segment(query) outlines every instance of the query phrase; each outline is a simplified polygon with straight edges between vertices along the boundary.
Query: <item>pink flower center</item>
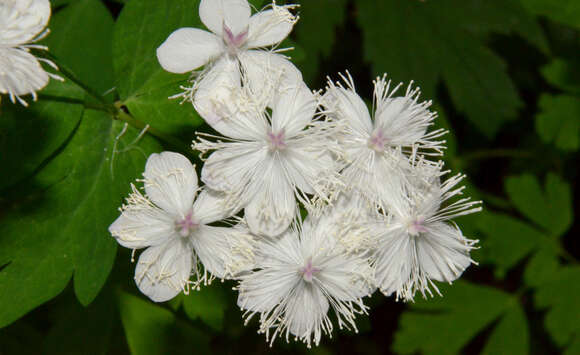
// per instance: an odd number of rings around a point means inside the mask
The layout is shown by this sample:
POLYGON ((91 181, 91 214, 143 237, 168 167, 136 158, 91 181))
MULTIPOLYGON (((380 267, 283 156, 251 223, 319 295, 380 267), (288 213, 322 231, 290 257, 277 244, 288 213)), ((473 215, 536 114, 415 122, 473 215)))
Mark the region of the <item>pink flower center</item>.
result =
POLYGON ((383 152, 385 149, 386 145, 388 141, 386 137, 384 135, 383 131, 379 129, 375 129, 368 141, 368 146, 372 149, 377 152, 383 152))
POLYGON ((270 151, 278 151, 282 150, 287 147, 286 146, 285 140, 285 136, 283 131, 281 131, 277 133, 269 132, 268 135, 268 144, 270 151))
POLYGON ((413 236, 417 236, 421 233, 424 233, 428 231, 424 225, 424 222, 422 218, 418 218, 410 222, 407 228, 409 234, 413 236))
POLYGON ((238 48, 240 48, 244 44, 247 38, 248 31, 246 30, 236 35, 234 35, 230 28, 224 23, 223 28, 223 37, 226 44, 230 53, 235 54, 238 48))
POLYGON ((193 220, 192 212, 190 212, 182 219, 180 219, 175 222, 176 229, 179 234, 183 237, 186 237, 190 235, 192 231, 199 227, 199 224, 193 220))
POLYGON ((304 267, 299 270, 302 274, 303 279, 308 282, 312 282, 314 275, 320 271, 322 271, 320 269, 315 267, 312 265, 312 261, 309 259, 304 267))

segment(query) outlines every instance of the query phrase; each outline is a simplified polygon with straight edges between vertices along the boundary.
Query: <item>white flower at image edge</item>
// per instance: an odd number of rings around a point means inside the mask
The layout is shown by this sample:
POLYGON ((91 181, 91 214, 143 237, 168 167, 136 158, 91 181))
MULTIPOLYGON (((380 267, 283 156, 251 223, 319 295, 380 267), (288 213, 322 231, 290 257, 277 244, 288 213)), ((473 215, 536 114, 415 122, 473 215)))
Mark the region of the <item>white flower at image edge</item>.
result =
POLYGON ((158 154, 152 154, 147 161, 144 176, 145 197, 133 185, 133 191, 122 208, 122 214, 109 228, 110 232, 122 246, 132 249, 148 248, 140 255, 135 272, 135 280, 139 289, 153 301, 160 302, 167 301, 183 291, 187 292, 190 284, 189 278, 192 273, 198 277, 193 285, 212 280, 206 274, 206 270, 218 278, 231 277, 239 268, 244 269, 251 261, 252 254, 249 235, 242 228, 229 228, 208 226, 207 224, 229 217, 229 211, 217 195, 205 190, 196 198, 198 187, 198 180, 194 167, 187 158, 177 153, 165 152, 158 154), (202 272, 198 268, 198 258, 206 269, 202 272))
MULTIPOLYGON (((288 75, 297 76, 290 80, 297 81, 301 79, 301 75, 283 56, 269 52, 255 49, 276 45, 288 36, 297 20, 288 10, 294 5, 277 6, 274 2, 270 9, 259 12, 251 16, 251 9, 249 3, 245 0, 202 0, 199 7, 199 15, 203 23, 211 32, 196 28, 182 28, 173 32, 157 50, 157 57, 162 67, 167 71, 174 73, 185 73, 193 71, 205 65, 207 69, 206 74, 216 71, 224 70, 223 61, 227 59, 239 62, 246 71, 254 72, 259 71, 264 64, 264 55, 269 56, 279 66, 288 67, 288 75)), ((229 70, 241 70, 237 64, 229 70)), ((260 79, 253 82, 260 86, 260 79)), ((193 90, 197 89, 195 84, 193 90)))
POLYGON ((374 290, 372 269, 367 259, 359 255, 346 252, 337 242, 340 238, 341 229, 337 227, 337 220, 327 221, 309 218, 303 224, 287 230, 277 238, 261 238, 256 249, 256 271, 240 276, 238 306, 245 311, 246 324, 254 315, 259 314, 260 326, 259 332, 265 334, 272 344, 276 337, 284 337, 289 340, 290 335, 304 342, 310 347, 312 343, 318 345, 323 334, 331 335, 333 324, 328 313, 333 309, 340 328, 356 329, 355 318, 357 314, 366 313, 367 308, 363 303, 362 298, 371 295, 374 290))
POLYGON ((9 95, 12 102, 18 102, 27 107, 27 103, 20 96, 31 94, 36 101, 36 91, 45 87, 51 77, 58 80, 63 80, 59 76, 46 72, 39 62, 43 62, 56 69, 55 65, 50 60, 34 57, 30 52, 31 48, 47 50, 44 46, 29 44, 39 40, 47 34, 49 30, 44 30, 51 16, 50 4, 48 0, 1 0, 0 5, 0 93, 9 95))

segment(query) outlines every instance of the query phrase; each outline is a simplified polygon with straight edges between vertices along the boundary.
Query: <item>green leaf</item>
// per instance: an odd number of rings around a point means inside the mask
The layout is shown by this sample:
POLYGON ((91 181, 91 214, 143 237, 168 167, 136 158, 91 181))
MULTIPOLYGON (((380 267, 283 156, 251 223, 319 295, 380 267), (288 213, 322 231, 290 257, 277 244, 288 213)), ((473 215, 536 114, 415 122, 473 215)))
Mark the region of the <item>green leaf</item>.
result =
MULTIPOLYGON (((95 154, 93 161, 86 161, 87 172, 92 165, 94 174, 91 179, 90 190, 84 191, 78 196, 84 199, 68 217, 70 221, 65 232, 74 237, 70 248, 75 266, 75 291, 81 303, 88 304, 94 299, 104 283, 112 267, 116 253, 116 243, 110 236, 107 229, 118 215, 118 209, 121 205, 122 199, 129 190, 129 182, 140 176, 144 168, 147 157, 153 152, 161 150, 156 141, 149 137, 139 140, 137 130, 130 128, 125 124, 116 121, 112 122, 109 116, 100 112, 87 110, 84 119, 103 122, 101 135, 95 132, 92 133, 92 139, 102 138, 101 144, 104 148, 100 154, 95 154)), ((83 164, 77 163, 77 168, 83 164)))
POLYGON ((107 354, 109 349, 114 323, 118 321, 118 317, 117 312, 114 312, 115 306, 114 299, 110 293, 101 297, 88 307, 83 307, 72 300, 66 303, 66 308, 57 309, 55 313, 55 323, 48 332, 44 341, 44 349, 43 354, 107 354))
POLYGON ((189 83, 181 76, 161 71, 153 75, 151 79, 136 93, 124 101, 133 116, 139 118, 155 127, 175 136, 181 137, 184 141, 190 142, 194 139, 195 127, 199 126, 203 121, 196 112, 190 102, 181 102, 179 98, 170 100, 169 97, 174 95, 180 91, 179 86, 188 84, 189 83))
POLYGON ((566 349, 563 354, 564 355, 575 355, 580 353, 580 336, 575 336, 571 343, 566 349))
MULTIPOLYGON (((457 354, 474 337, 503 315, 512 313, 514 308, 519 308, 517 301, 510 295, 496 289, 474 285, 460 281, 451 286, 445 285, 440 288, 444 296, 426 300, 422 299, 411 305, 408 311, 404 312, 400 319, 393 346, 394 351, 401 354, 410 354, 419 352, 423 354, 457 354)), ((527 348, 527 334, 523 337, 519 334, 522 338, 520 342, 513 342, 509 345, 515 353, 524 353, 527 348)), ((502 326, 500 321, 501 328, 497 331, 503 332, 506 325, 502 326)), ((495 343, 499 340, 491 338, 495 343)), ((514 322, 511 318, 507 322, 514 322)), ((525 328, 518 330, 525 332, 525 328)))
MULTIPOLYGON (((302 1, 300 8, 300 20, 295 28, 296 37, 296 41, 306 54, 304 60, 297 64, 303 75, 305 82, 312 84, 312 82, 318 72, 320 60, 328 58, 335 42, 336 35, 335 34, 336 27, 340 25, 344 22, 346 13, 346 0, 320 0, 318 1, 302 1)), ((324 75, 329 75, 334 73, 321 73, 324 75)))
POLYGON ((183 304, 185 313, 192 319, 200 319, 217 331, 223 330, 224 315, 230 301, 227 298, 228 289, 214 284, 202 288, 198 291, 192 290, 189 295, 183 297, 183 304))
POLYGON ((542 73, 545 79, 551 84, 563 90, 580 95, 580 61, 576 61, 560 59, 554 59, 552 62, 542 68, 542 73))
POLYGON ((457 21, 461 22, 461 25, 473 33, 482 36, 488 36, 491 34, 502 34, 506 35, 515 34, 519 35, 544 53, 549 54, 549 49, 548 42, 542 28, 531 14, 527 10, 523 8, 519 0, 511 0, 495 1, 468 0, 462 2, 458 7, 461 16, 457 16, 457 21))
POLYGON ((580 335, 580 304, 578 301, 578 294, 580 294, 580 267, 576 266, 561 268, 558 272, 551 274, 551 279, 543 284, 537 291, 535 295, 535 303, 538 308, 543 309, 548 309, 545 318, 545 327, 556 343, 561 347, 565 347, 572 343, 575 348, 578 348, 578 339, 580 335))
POLYGON ((8 264, 0 273, 0 303, 14 305, 0 308, 0 327, 7 325, 35 307, 54 297, 63 290, 75 269, 75 291, 81 303, 86 305, 92 301, 103 285, 112 267, 117 245, 106 229, 118 215, 118 208, 129 189, 129 181, 138 177, 143 170, 147 154, 160 148, 153 139, 145 137, 137 143, 132 143, 139 132, 129 128, 124 135, 119 134, 124 130, 124 124, 113 120, 104 112, 87 110, 78 126, 76 133, 61 154, 54 158, 35 178, 34 183, 39 189, 36 198, 26 201, 7 212, 0 225, 0 265, 8 264))
POLYGON ((0 125, 0 151, 11 153, 2 155, 2 164, 0 164, 0 190, 10 186, 33 173, 35 169, 62 145, 80 120, 83 108, 81 104, 71 104, 64 99, 73 99, 82 100, 83 92, 70 82, 60 82, 53 79, 48 86, 41 92, 39 102, 30 102, 28 108, 6 102, 2 102, 0 125))
POLYGON ((510 308, 502 318, 491 334, 482 352, 483 355, 515 355, 520 354, 524 355, 529 354, 529 334, 526 316, 520 304, 514 303, 513 307, 510 308))
POLYGON ((209 354, 209 338, 198 330, 183 322, 178 320, 172 312, 155 304, 126 293, 119 292, 119 306, 122 322, 131 353, 135 355, 174 354, 209 354))
POLYGON ((546 0, 520 0, 523 6, 528 9, 532 13, 548 17, 551 20, 575 27, 580 29, 580 3, 576 0, 560 0, 556 1, 546 0))
POLYGON ((486 212, 479 214, 477 222, 477 227, 486 237, 482 243, 484 246, 482 253, 485 257, 485 261, 495 265, 499 277, 503 277, 505 273, 533 251, 537 247, 540 245, 545 237, 541 232, 529 225, 517 219, 505 215, 486 212))
POLYGON ((114 84, 112 61, 113 18, 103 2, 98 0, 79 0, 73 2, 62 10, 55 13, 50 22, 51 34, 47 37, 46 41, 51 53, 58 58, 58 64, 65 65, 84 83, 101 94, 113 88, 114 84))
POLYGON ((134 116, 156 128, 169 133, 176 133, 185 131, 193 133, 193 129, 203 123, 190 104, 179 105, 179 100, 169 100, 168 97, 181 92, 180 85, 186 84, 188 74, 180 75, 165 73, 157 61, 156 50, 171 33, 181 27, 202 27, 198 15, 199 0, 143 0, 141 1, 130 1, 123 9, 117 21, 114 35, 113 52, 114 64, 119 94, 123 102, 134 116))
POLYGON ((526 284, 533 287, 537 287, 550 280, 557 271, 560 265, 556 251, 548 248, 543 248, 534 254, 530 259, 526 267, 524 274, 524 280, 526 284))
POLYGON ((569 184, 553 173, 548 173, 545 185, 545 191, 542 190, 538 181, 535 176, 528 174, 517 176, 508 177, 505 181, 505 189, 510 199, 521 213, 539 226, 543 228, 553 236, 558 237, 565 233, 569 228, 573 220, 572 213, 572 203, 571 199, 572 193, 569 184))
POLYGON ((379 2, 368 0, 357 2, 359 16, 358 22, 363 31, 363 35, 366 59, 372 63, 375 74, 388 73, 395 82, 415 80, 428 98, 434 96, 436 84, 442 79, 447 86, 454 104, 481 132, 490 137, 494 136, 504 122, 515 118, 522 104, 515 87, 506 72, 506 67, 503 61, 469 33, 458 19, 468 16, 469 12, 465 8, 467 2, 447 1, 431 1, 425 2, 388 0, 379 2), (389 14, 389 21, 384 21, 384 14, 389 14))
POLYGON ((541 139, 547 143, 554 143, 560 149, 567 151, 577 151, 580 147, 580 98, 564 95, 554 96, 545 94, 540 97, 539 103, 540 111, 536 116, 536 130, 541 139))
POLYGON ((248 1, 255 9, 260 10, 263 5, 265 1, 266 0, 250 0, 248 1))

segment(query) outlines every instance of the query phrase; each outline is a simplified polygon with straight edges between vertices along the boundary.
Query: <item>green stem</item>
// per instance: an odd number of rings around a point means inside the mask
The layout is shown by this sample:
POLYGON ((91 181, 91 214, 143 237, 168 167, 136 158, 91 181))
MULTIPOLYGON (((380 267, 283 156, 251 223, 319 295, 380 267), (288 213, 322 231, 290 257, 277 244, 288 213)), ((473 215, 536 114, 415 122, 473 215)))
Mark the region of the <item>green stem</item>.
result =
POLYGON ((527 151, 511 149, 503 149, 495 149, 481 150, 469 153, 459 157, 463 161, 477 160, 495 158, 530 158, 534 155, 531 152, 527 151))
POLYGON ((82 89, 89 95, 101 103, 106 105, 110 105, 106 101, 101 94, 98 93, 80 80, 76 76, 73 72, 68 69, 66 65, 62 64, 52 53, 45 51, 41 51, 39 54, 49 59, 56 64, 58 68, 60 73, 64 75, 67 79, 74 83, 82 89))
POLYGON ((191 152, 191 148, 179 140, 156 129, 137 119, 125 111, 121 102, 116 102, 114 105, 107 102, 104 97, 77 78, 73 72, 69 70, 65 65, 61 64, 59 60, 49 52, 42 51, 39 55, 43 55, 55 63, 59 68, 59 72, 65 76, 69 80, 85 91, 90 96, 97 100, 98 104, 87 102, 82 102, 85 108, 107 112, 111 115, 113 119, 119 120, 127 123, 133 127, 140 130, 147 128, 147 133, 169 144, 175 148, 183 152, 191 152))
POLYGON ((172 136, 158 130, 141 121, 125 111, 121 102, 116 102, 114 106, 115 110, 114 118, 120 121, 125 122, 137 129, 142 130, 146 128, 148 133, 157 138, 169 144, 175 148, 183 152, 191 152, 191 148, 185 144, 180 140, 172 136))

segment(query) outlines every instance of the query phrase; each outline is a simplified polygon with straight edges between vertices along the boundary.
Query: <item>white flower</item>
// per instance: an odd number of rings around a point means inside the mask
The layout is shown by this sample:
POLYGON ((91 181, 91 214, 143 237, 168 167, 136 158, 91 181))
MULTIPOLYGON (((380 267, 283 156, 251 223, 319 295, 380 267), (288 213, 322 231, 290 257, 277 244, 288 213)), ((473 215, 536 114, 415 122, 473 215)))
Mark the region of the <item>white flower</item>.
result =
POLYGON ((411 190, 406 197, 394 204, 397 208, 391 209, 388 217, 378 218, 371 226, 373 233, 377 237, 374 261, 377 285, 387 297, 396 291, 396 298, 411 301, 418 290, 425 298, 427 293, 432 294, 429 287, 433 286, 438 294, 437 287, 432 280, 450 283, 458 278, 469 265, 474 262, 468 255, 478 241, 465 238, 456 223, 448 223, 452 218, 480 211, 482 207, 474 207, 482 201, 472 201, 468 198, 462 198, 449 204, 444 203, 456 195, 461 195, 464 187, 454 188, 465 176, 457 174, 441 184, 433 178, 425 179, 415 190, 411 190), (425 183, 432 182, 430 187, 425 183))
POLYGON ((142 292, 154 301, 163 302, 175 297, 181 291, 188 292, 192 270, 198 279, 193 283, 196 287, 202 282, 210 282, 212 277, 198 269, 197 263, 198 257, 207 271, 220 278, 232 277, 236 273, 251 264, 252 254, 250 241, 252 237, 242 228, 228 228, 208 226, 208 224, 230 216, 231 212, 217 194, 205 190, 195 199, 198 189, 198 180, 194 168, 187 158, 177 153, 165 152, 159 154, 152 154, 147 161, 144 176, 144 185, 146 196, 144 196, 132 185, 133 191, 122 208, 122 214, 108 229, 122 246, 133 249, 147 248, 140 256, 136 267, 135 278, 137 285, 142 292))
POLYGON ((212 189, 227 194, 230 202, 240 208, 245 208, 245 217, 250 228, 254 233, 272 236, 282 233, 290 224, 297 212, 296 197, 309 208, 311 204, 306 194, 313 195, 315 200, 326 200, 338 181, 335 163, 329 151, 336 148, 334 142, 328 138, 332 135, 331 127, 327 122, 314 117, 317 106, 316 98, 303 83, 295 88, 286 90, 274 97, 271 113, 264 107, 265 102, 255 103, 251 95, 239 97, 235 100, 215 105, 215 111, 219 119, 211 120, 213 128, 225 136, 216 142, 200 138, 192 147, 203 152, 214 150, 204 163, 201 176, 205 184, 212 189))
POLYGON ((49 20, 51 13, 49 0, 1 0, 0 5, 0 93, 9 95, 12 102, 17 101, 27 107, 27 103, 20 96, 30 94, 37 100, 36 91, 45 87, 51 77, 58 80, 63 80, 58 76, 47 72, 41 67, 41 61, 57 69, 53 62, 43 58, 37 58, 30 54, 30 48, 48 50, 43 46, 31 44, 43 38, 48 32, 45 28, 49 20))
POLYGON ((206 69, 203 74, 195 80, 192 88, 183 88, 186 92, 180 96, 195 102, 194 94, 216 88, 215 82, 210 77, 224 70, 248 73, 252 85, 261 85, 263 75, 270 76, 269 72, 263 73, 263 69, 269 61, 274 61, 276 65, 272 68, 277 71, 283 69, 289 77, 288 80, 297 81, 301 80, 301 75, 297 69, 281 55, 254 49, 276 45, 288 36, 297 20, 288 10, 296 5, 278 6, 272 2, 271 9, 265 10, 251 16, 250 4, 245 0, 202 0, 199 9, 200 19, 211 32, 195 28, 181 28, 172 33, 157 50, 157 57, 162 67, 169 72, 178 73, 188 73, 205 65, 206 69))
POLYGON ((287 342, 290 334, 304 342, 310 347, 311 343, 318 345, 323 333, 331 335, 333 327, 328 312, 331 307, 334 311, 340 328, 356 329, 355 319, 356 313, 367 313, 362 298, 370 295, 374 291, 372 270, 366 258, 346 252, 337 242, 341 237, 342 230, 336 227, 336 220, 326 221, 309 217, 302 226, 290 228, 277 238, 262 238, 256 247, 256 270, 240 277, 238 304, 245 311, 246 324, 255 314, 259 314, 260 322, 259 333, 265 333, 272 343, 276 337, 285 334, 287 342))
POLYGON ((390 83, 383 77, 375 81, 373 117, 369 112, 365 103, 356 93, 352 79, 347 72, 347 77, 342 76, 346 87, 339 83, 335 84, 329 81, 326 93, 322 98, 322 104, 325 108, 327 115, 343 125, 338 138, 344 151, 342 176, 345 186, 359 192, 373 203, 384 209, 388 208, 392 197, 400 194, 405 185, 412 168, 409 163, 409 156, 414 156, 419 150, 424 154, 442 154, 444 141, 437 141, 446 131, 439 129, 426 133, 436 115, 428 110, 431 101, 418 103, 420 93, 418 89, 412 89, 410 84, 404 97, 392 97, 401 85, 390 91, 390 83))

